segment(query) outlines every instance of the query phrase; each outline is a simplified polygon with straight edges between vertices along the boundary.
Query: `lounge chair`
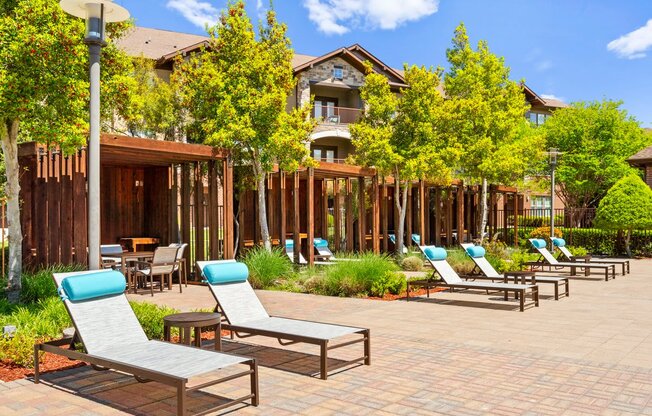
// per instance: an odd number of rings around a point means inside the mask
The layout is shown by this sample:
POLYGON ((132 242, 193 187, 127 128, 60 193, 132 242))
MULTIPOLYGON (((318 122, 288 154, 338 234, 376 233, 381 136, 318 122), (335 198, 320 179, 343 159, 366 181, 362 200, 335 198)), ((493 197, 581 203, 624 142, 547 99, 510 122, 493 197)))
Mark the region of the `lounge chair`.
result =
POLYGON ((340 363, 331 369, 339 368, 352 364, 362 362, 366 365, 370 365, 370 330, 368 329, 270 316, 262 305, 248 281, 248 270, 246 265, 232 260, 219 260, 215 261, 198 261, 197 265, 208 283, 209 288, 217 303, 217 308, 226 322, 221 326, 240 338, 244 338, 257 335, 276 338, 282 346, 297 343, 306 343, 319 345, 321 350, 320 369, 321 378, 325 380, 329 371, 328 360, 328 351, 360 342, 364 342, 364 355, 359 358, 340 363), (330 342, 337 338, 355 334, 361 335, 361 338, 342 342, 331 346, 330 342))
POLYGON ((595 269, 604 270, 605 280, 606 282, 609 278, 609 272, 615 280, 615 265, 613 264, 574 262, 559 262, 546 248, 547 244, 545 240, 541 239, 529 239, 529 241, 540 255, 539 260, 532 262, 528 262, 525 264, 530 266, 532 270, 539 267, 543 269, 543 267, 548 266, 552 271, 552 268, 559 269, 571 268, 571 274, 572 276, 577 268, 582 268, 590 270, 595 269))
POLYGON ((504 297, 507 301, 509 292, 514 292, 520 301, 520 311, 523 312, 525 304, 525 297, 528 292, 533 300, 536 307, 539 307, 539 292, 537 284, 516 284, 502 283, 480 282, 466 282, 461 279, 459 275, 455 272, 447 261, 447 253, 445 249, 434 246, 419 246, 426 258, 434 268, 433 274, 427 279, 407 281, 407 300, 409 301, 410 286, 416 286, 425 287, 429 298, 430 287, 445 287, 451 289, 472 289, 500 291, 504 292, 504 297), (441 279, 435 279, 435 275, 439 275, 441 279))
MULTIPOLYGON (((555 237, 550 239, 554 246, 559 250, 560 254, 557 260, 562 260, 573 261, 575 257, 571 253, 566 246, 565 239, 555 237)), ((607 258, 603 259, 601 258, 595 259, 591 258, 588 262, 595 263, 610 264, 621 265, 623 275, 630 273, 630 263, 628 259, 613 259, 607 258)))
POLYGON ((318 254, 317 258, 321 259, 326 260, 330 262, 343 261, 358 261, 358 259, 348 258, 336 258, 334 254, 330 249, 328 245, 328 241, 326 239, 318 238, 314 238, 313 245, 318 254))
POLYGON ((176 344, 148 339, 131 307, 124 293, 126 282, 124 276, 119 271, 105 270, 54 274, 53 277, 75 328, 75 337, 38 344, 34 346, 34 382, 39 383, 39 353, 43 351, 90 363, 96 369, 110 369, 134 375, 138 381, 155 381, 177 388, 177 415, 186 415, 186 393, 242 377, 250 376, 250 394, 231 400, 212 409, 217 410, 250 400, 252 405, 257 406, 259 401, 257 364, 254 359, 176 344), (247 370, 192 386, 188 386, 189 379, 211 373, 238 364, 248 366, 247 370), (78 343, 82 343, 84 352, 72 348, 78 343), (64 345, 70 345, 70 349, 60 348, 64 345))
MULTIPOLYGON (((294 240, 287 238, 285 246, 285 251, 291 262, 294 263, 295 259, 294 258, 294 240)), ((306 265, 309 263, 302 254, 303 253, 299 252, 299 265, 306 265)), ((314 265, 333 265, 333 262, 323 261, 314 261, 314 265)))
MULTIPOLYGON (((389 241, 394 244, 395 247, 397 244, 397 242, 395 234, 388 234, 389 241)), ((408 252, 408 250, 406 246, 404 244, 403 249, 403 254, 407 254, 408 252)))
MULTIPOLYGON (((485 257, 485 252, 484 248, 480 246, 476 246, 472 243, 462 243, 461 245, 467 254, 474 262, 475 266, 470 276, 462 276, 462 278, 490 280, 492 281, 499 280, 504 280, 504 276, 497 272, 485 257), (476 275, 476 271, 480 273, 476 275)), ((569 277, 563 277, 537 276, 529 279, 532 283, 540 283, 553 284, 555 300, 559 300, 559 286, 563 284, 565 297, 569 297, 569 277)))
POLYGON ((412 241, 418 246, 421 246, 421 236, 418 234, 412 234, 411 237, 412 241))

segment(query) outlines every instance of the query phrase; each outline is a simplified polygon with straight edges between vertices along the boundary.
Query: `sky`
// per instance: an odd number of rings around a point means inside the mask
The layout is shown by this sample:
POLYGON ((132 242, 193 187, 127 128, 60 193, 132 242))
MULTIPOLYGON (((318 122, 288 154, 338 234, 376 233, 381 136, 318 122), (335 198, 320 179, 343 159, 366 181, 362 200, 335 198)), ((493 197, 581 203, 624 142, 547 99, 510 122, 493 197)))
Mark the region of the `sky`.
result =
MULTIPOLYGON (((652 0, 548 0, 542 1, 498 0, 275 0, 274 4, 279 20, 287 24, 289 37, 296 53, 320 55, 357 42, 388 65, 401 68, 405 63, 446 67, 445 51, 450 45, 454 29, 461 22, 465 22, 472 44, 485 39, 493 52, 504 57, 514 80, 524 80, 539 96, 557 98, 567 102, 609 99, 624 101, 623 107, 646 127, 652 127, 652 0)), ((115 0, 130 11, 138 26, 202 34, 206 23, 214 23, 228 0, 115 0)), ((255 19, 263 16, 269 0, 248 0, 247 12, 255 19)))

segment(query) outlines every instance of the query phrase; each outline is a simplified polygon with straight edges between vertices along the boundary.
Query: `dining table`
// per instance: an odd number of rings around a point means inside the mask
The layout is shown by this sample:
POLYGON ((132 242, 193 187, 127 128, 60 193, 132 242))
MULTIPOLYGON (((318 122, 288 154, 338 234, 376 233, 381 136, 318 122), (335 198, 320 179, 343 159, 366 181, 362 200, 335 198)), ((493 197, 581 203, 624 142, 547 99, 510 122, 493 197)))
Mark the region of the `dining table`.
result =
POLYGON ((134 261, 143 261, 148 260, 153 258, 154 252, 152 251, 139 251, 135 252, 127 252, 112 254, 105 255, 104 257, 113 258, 118 262, 120 262, 120 268, 123 275, 127 277, 128 283, 128 290, 132 287, 131 277, 131 273, 127 273, 128 263, 134 261))

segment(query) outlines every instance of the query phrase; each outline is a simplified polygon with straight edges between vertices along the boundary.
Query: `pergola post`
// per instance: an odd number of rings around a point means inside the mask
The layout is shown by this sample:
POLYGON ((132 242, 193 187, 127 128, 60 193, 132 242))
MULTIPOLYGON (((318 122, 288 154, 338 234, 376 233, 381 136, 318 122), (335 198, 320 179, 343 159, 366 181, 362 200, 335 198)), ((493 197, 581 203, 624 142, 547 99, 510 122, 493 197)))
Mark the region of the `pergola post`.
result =
POLYGON ((274 232, 277 228, 277 224, 276 226, 278 216, 275 211, 276 211, 276 206, 274 197, 277 193, 272 172, 267 174, 266 181, 267 186, 266 193, 266 205, 267 221, 269 233, 270 243, 273 247, 274 243, 274 232))
POLYGON ((314 202, 314 195, 315 191, 314 184, 314 168, 310 167, 307 171, 306 201, 307 217, 306 223, 307 227, 307 237, 306 250, 308 265, 314 265, 314 248, 313 244, 314 240, 314 215, 315 211, 314 202))
POLYGON ((412 183, 409 183, 407 190, 408 194, 407 196, 406 219, 406 234, 404 239, 406 247, 412 247, 413 219, 413 202, 412 183))
POLYGON ((322 179, 321 184, 321 209, 322 213, 321 218, 321 224, 322 234, 320 237, 328 241, 329 234, 328 219, 329 212, 328 211, 328 188, 326 179, 322 179))
POLYGON ((366 220, 365 197, 365 177, 358 177, 358 195, 359 199, 358 208, 359 213, 358 216, 358 228, 359 252, 364 252, 366 249, 366 220))
MULTIPOLYGON (((181 227, 182 243, 190 244, 190 171, 190 167, 188 163, 184 163, 181 167, 181 227)), ((187 253, 190 253, 189 249, 187 253)))
POLYGON ((452 242, 453 238, 452 234, 453 224, 453 195, 452 188, 448 187, 446 191, 446 238, 447 246, 452 246, 452 242))
POLYGON ((179 242, 180 236, 179 237, 178 214, 178 184, 177 165, 172 164, 169 169, 170 175, 169 183, 170 185, 170 195, 169 200, 170 204, 169 208, 170 210, 170 214, 169 218, 170 222, 170 229, 169 242, 179 242))
POLYGON ((471 214, 472 210, 472 187, 467 187, 467 192, 465 192, 465 212, 466 216, 465 225, 468 231, 467 238, 469 240, 471 240, 473 233, 472 235, 473 230, 471 218, 472 218, 471 214))
POLYGON ((514 194, 514 247, 518 247, 519 215, 518 216, 519 208, 518 194, 516 191, 514 194))
POLYGON ((212 160, 208 162, 208 216, 209 238, 208 244, 209 248, 209 259, 215 259, 219 258, 219 248, 218 244, 219 236, 218 232, 219 228, 218 205, 217 192, 218 185, 217 180, 218 180, 217 165, 215 161, 212 160))
POLYGON ((341 248, 341 216, 340 185, 340 180, 336 178, 333 183, 333 189, 334 201, 333 205, 334 215, 334 250, 338 252, 341 248))
POLYGON ((388 207, 388 190, 387 183, 385 177, 383 177, 382 190, 381 216, 382 224, 382 237, 383 241, 382 248, 385 253, 389 252, 388 222, 389 212, 388 207))
POLYGON ((354 221, 353 212, 353 199, 352 182, 351 178, 346 178, 346 207, 345 229, 346 251, 350 253, 354 251, 354 234, 353 225, 354 221))
MULTIPOLYGON (((223 223, 224 233, 224 259, 234 259, 234 216, 233 173, 233 166, 230 157, 227 157, 223 162, 223 176, 224 180, 223 185, 224 225, 223 223)), ((240 228, 244 225, 241 223, 240 228)))
POLYGON ((278 173, 279 187, 279 200, 278 202, 280 219, 279 220, 279 245, 284 252, 286 244, 285 243, 287 231, 286 214, 286 184, 285 173, 280 169, 278 173))
POLYGON ((300 179, 298 170, 293 173, 293 243, 294 247, 293 248, 294 260, 295 264, 300 264, 301 243, 300 234, 300 213, 299 190, 300 179))
POLYGON ((441 246, 442 216, 443 212, 441 205, 441 187, 435 187, 435 246, 441 246))
POLYGON ((464 186, 462 181, 457 188, 457 235, 458 243, 462 243, 465 242, 464 217, 464 186))
POLYGON ((419 236, 421 245, 425 245, 426 223, 426 210, 425 189, 426 189, 424 180, 420 180, 419 183, 419 236))
POLYGON ((201 261, 205 259, 205 246, 204 223, 204 197, 203 190, 204 186, 203 182, 202 167, 200 162, 195 162, 195 189, 194 193, 195 215, 194 221, 195 229, 195 261, 201 261))
POLYGON ((430 197, 430 187, 426 186, 425 189, 424 201, 425 203, 425 235, 421 237, 422 245, 430 245, 431 239, 430 237, 431 233, 431 220, 430 197))
POLYGON ((372 246, 374 254, 379 254, 380 250, 380 235, 379 231, 380 225, 380 205, 379 203, 380 191, 378 179, 378 175, 377 174, 372 177, 372 246))

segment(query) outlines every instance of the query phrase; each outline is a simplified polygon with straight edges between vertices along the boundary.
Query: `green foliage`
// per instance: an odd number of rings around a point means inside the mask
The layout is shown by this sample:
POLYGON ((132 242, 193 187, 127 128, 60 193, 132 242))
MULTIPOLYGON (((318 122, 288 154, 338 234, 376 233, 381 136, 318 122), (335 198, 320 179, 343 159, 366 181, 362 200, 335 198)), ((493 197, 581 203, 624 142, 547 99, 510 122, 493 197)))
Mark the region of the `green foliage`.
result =
POLYGON ((401 262, 401 268, 406 271, 421 271, 423 267, 423 259, 418 256, 408 256, 403 258, 401 262))
POLYGON ((177 310, 169 307, 152 304, 145 302, 129 302, 146 335, 151 339, 163 339, 164 324, 163 319, 165 316, 180 312, 177 310))
POLYGON ((278 280, 290 276, 293 272, 293 266, 282 249, 275 249, 268 251, 263 247, 259 246, 247 251, 242 260, 249 268, 249 280, 253 287, 259 289, 265 289, 273 287, 278 280))
POLYGON ((362 296, 366 295, 377 296, 383 296, 386 292, 397 293, 404 287, 405 279, 402 274, 398 272, 399 268, 390 258, 369 253, 357 255, 355 261, 339 261, 334 265, 325 269, 326 276, 322 283, 322 289, 325 294, 333 296, 362 296))
MULTIPOLYGON (((518 223, 519 227, 540 227, 550 225, 550 216, 530 216, 518 215, 518 223)), ((555 215, 555 224, 564 224, 564 215, 555 215)), ((508 222, 513 225, 514 222, 514 216, 510 215, 508 218, 508 222)))
POLYGON ((446 251, 448 252, 447 260, 453 269, 460 275, 467 275, 471 274, 472 270, 474 269, 475 265, 471 258, 467 255, 465 251, 460 249, 451 249, 446 251))
POLYGON ((595 223, 599 228, 614 230, 623 230, 648 229, 652 228, 652 191, 649 186, 638 177, 638 175, 633 174, 622 178, 608 191, 605 197, 601 200, 596 214, 595 223))
POLYGON ((637 121, 620 108, 622 103, 605 100, 601 102, 584 102, 574 103, 571 107, 559 109, 547 120, 542 129, 547 141, 547 147, 557 148, 563 153, 559 159, 556 174, 560 197, 564 200, 566 207, 573 208, 594 207, 612 186, 621 178, 636 171, 626 162, 629 157, 652 143, 652 137, 644 134, 637 121))
POLYGON ((589 254, 588 250, 586 248, 579 246, 567 246, 567 248, 571 253, 574 256, 585 256, 589 254))
POLYGON ((22 277, 22 288, 20 298, 21 303, 26 304, 36 303, 40 300, 56 296, 56 287, 52 275, 54 273, 63 273, 83 270, 83 266, 73 266, 55 265, 44 269, 39 270, 34 273, 25 273, 22 277))

